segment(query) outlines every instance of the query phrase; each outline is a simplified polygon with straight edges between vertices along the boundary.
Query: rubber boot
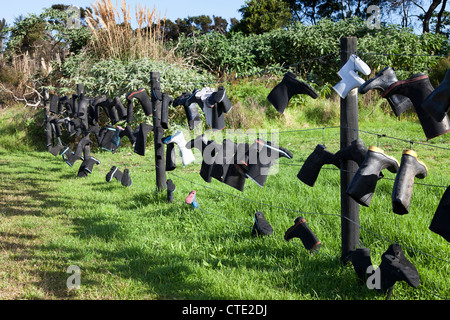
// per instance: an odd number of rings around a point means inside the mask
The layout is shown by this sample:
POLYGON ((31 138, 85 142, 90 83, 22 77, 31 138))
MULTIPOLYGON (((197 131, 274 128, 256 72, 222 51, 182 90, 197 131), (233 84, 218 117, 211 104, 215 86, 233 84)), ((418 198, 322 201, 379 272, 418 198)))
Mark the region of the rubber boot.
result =
POLYGON ((281 82, 275 86, 269 94, 267 99, 275 108, 282 115, 289 102, 292 97, 297 94, 307 94, 315 100, 318 96, 317 92, 308 84, 304 82, 299 80, 295 74, 291 72, 286 72, 281 82))
POLYGON ((150 116, 153 112, 153 108, 151 100, 144 87, 135 91, 127 94, 126 99, 128 100, 132 100, 135 98, 139 101, 141 105, 146 116, 150 116))
POLYGON ((135 130, 136 141, 134 145, 134 152, 142 156, 145 156, 146 147, 147 137, 149 133, 153 128, 153 126, 143 123, 141 123, 138 128, 136 132, 135 130))
POLYGON ((294 220, 294 225, 289 228, 285 233, 284 238, 286 241, 290 241, 294 238, 300 238, 305 248, 311 252, 320 250, 321 243, 317 237, 309 227, 306 222, 306 221, 303 217, 299 217, 294 220))
POLYGON ((246 177, 245 173, 238 169, 238 168, 235 164, 245 160, 248 153, 249 146, 248 143, 239 143, 237 145, 236 152, 234 156, 231 164, 225 174, 223 181, 226 184, 240 191, 243 191, 245 185, 246 177))
POLYGON ((270 235, 273 233, 273 229, 269 222, 267 221, 262 212, 259 211, 255 213, 254 219, 255 221, 252 230, 252 235, 257 236, 261 236, 270 235))
POLYGON ((347 77, 348 73, 352 72, 359 72, 367 76, 371 73, 371 70, 369 66, 360 58, 355 54, 352 54, 342 68, 338 71, 338 75, 339 75, 341 79, 343 79, 347 77))
POLYGON ((420 281, 418 272, 415 266, 408 260, 406 258, 399 244, 392 244, 382 256, 382 261, 379 267, 381 278, 381 287, 379 291, 384 294, 389 291, 391 291, 397 281, 405 281, 410 286, 415 288, 420 285, 420 281))
POLYGON ((176 188, 176 187, 172 180, 170 179, 169 178, 166 182, 167 190, 167 199, 169 203, 173 203, 174 198, 174 194, 173 194, 176 188))
POLYGON ((367 149, 364 144, 362 140, 358 138, 357 140, 352 141, 350 145, 344 148, 343 148, 334 154, 335 160, 340 161, 346 161, 351 160, 355 162, 359 166, 361 165, 364 160, 367 153, 367 149))
POLYGON ((123 174, 116 166, 112 166, 110 170, 106 175, 106 182, 111 182, 111 181, 114 177, 117 181, 121 182, 123 175, 123 174))
POLYGON ((440 121, 436 121, 429 113, 422 108, 422 104, 425 100, 434 90, 427 75, 423 73, 413 75, 410 79, 397 82, 391 85, 381 96, 385 98, 390 97, 395 94, 400 94, 409 98, 412 102, 424 132, 428 140, 447 133, 450 132, 450 121, 447 115, 440 121))
POLYGON ((439 85, 425 100, 422 104, 422 108, 427 112, 437 121, 442 121, 447 113, 450 107, 450 69, 448 69, 443 80, 439 85))
POLYGON ((195 102, 202 104, 202 102, 194 101, 191 99, 195 99, 195 95, 196 91, 194 91, 194 93, 185 92, 180 96, 175 99, 174 98, 173 105, 175 107, 181 104, 184 108, 185 112, 188 123, 189 129, 192 130, 198 125, 201 124, 201 119, 196 104, 195 106, 195 102))
POLYGON ((127 100, 127 109, 126 107, 127 113, 126 122, 129 124, 131 124, 133 120, 134 111, 134 107, 133 100, 127 100))
POLYGON ((338 168, 340 168, 340 163, 334 154, 326 150, 326 146, 318 144, 315 149, 308 157, 305 161, 297 175, 298 179, 307 185, 313 187, 324 164, 332 164, 338 168))
POLYGON ((287 149, 279 146, 273 145, 272 142, 268 141, 267 142, 261 139, 256 139, 254 144, 248 148, 249 152, 248 161, 248 166, 241 166, 246 176, 254 182, 261 187, 264 187, 267 178, 269 174, 269 171, 275 160, 276 160, 282 157, 289 159, 293 159, 293 154, 287 149))
POLYGON ((194 148, 198 149, 201 153, 203 158, 200 171, 200 175, 204 180, 206 182, 211 183, 211 173, 214 166, 215 161, 216 157, 219 153, 222 147, 222 146, 218 144, 213 140, 208 140, 206 135, 200 135, 186 144, 186 147, 191 149, 194 148))
MULTIPOLYGON (((394 71, 391 67, 387 66, 382 70, 374 77, 370 79, 360 86, 358 92, 364 94, 373 89, 377 89, 382 93, 389 88, 392 84, 400 80, 398 80, 394 71)), ((409 98, 399 94, 395 94, 387 98, 389 104, 394 113, 397 117, 407 110, 414 106, 409 98)))
POLYGON ((382 170, 387 169, 391 172, 394 173, 398 172, 399 166, 398 161, 394 158, 385 154, 383 150, 377 147, 371 146, 368 151, 366 156, 363 162, 353 177, 346 192, 349 195, 357 202, 361 205, 369 207, 371 201, 378 181, 380 179, 382 170))
POLYGON ((168 129, 169 117, 169 106, 173 103, 173 99, 167 94, 165 93, 162 94, 161 113, 161 124, 162 128, 167 129, 168 129))
POLYGON ((441 236, 450 243, 450 186, 448 186, 442 197, 429 227, 431 231, 441 236))
POLYGON ((196 196, 196 191, 194 190, 192 191, 191 191, 185 199, 185 203, 188 204, 193 205, 191 206, 195 209, 199 207, 199 205, 196 196))
POLYGON ((222 145, 215 158, 213 166, 211 170, 211 177, 212 177, 221 182, 224 182, 228 169, 233 165, 233 161, 235 154, 237 150, 237 144, 227 139, 223 139, 222 145))
POLYGON ((55 95, 51 95, 50 100, 50 106, 49 111, 54 114, 56 114, 58 112, 59 96, 55 95))
POLYGON ((222 86, 219 86, 215 96, 215 100, 217 104, 217 107, 221 108, 225 113, 227 113, 232 109, 232 105, 226 93, 226 89, 222 86))
POLYGON ((173 143, 169 143, 167 144, 166 153, 166 163, 165 170, 168 171, 172 171, 176 169, 176 161, 175 148, 175 144, 173 143))
POLYGON ((123 172, 123 174, 121 180, 121 184, 126 187, 127 187, 131 186, 132 182, 132 180, 129 174, 129 169, 125 169, 123 172))
POLYGON ((365 82, 356 72, 352 71, 349 72, 349 73, 345 75, 340 82, 336 84, 333 88, 338 94, 341 98, 345 99, 349 92, 354 89, 360 87, 365 82))
POLYGON ((114 107, 117 111, 117 115, 118 113, 119 120, 126 120, 127 118, 127 110, 122 103, 119 97, 115 97, 113 101, 114 107))
POLYGON ((398 172, 397 172, 393 188, 392 197, 393 212, 400 215, 407 214, 409 211, 410 203, 414 185, 415 178, 423 179, 427 176, 428 170, 426 166, 422 161, 418 160, 417 153, 412 150, 405 150, 402 155, 401 162, 398 172))
POLYGON ((133 147, 136 141, 136 138, 132 129, 130 125, 127 125, 124 130, 120 131, 120 135, 119 135, 121 139, 125 136, 128 137, 129 141, 133 147))
POLYGON ((194 154, 193 156, 192 150, 188 149, 186 146, 187 143, 182 132, 178 130, 174 135, 170 136, 163 140, 163 144, 175 143, 178 147, 182 160, 183 166, 185 166, 195 161, 194 154))
POLYGON ((368 272, 368 268, 373 265, 372 264, 370 254, 370 249, 366 248, 358 248, 350 253, 350 260, 356 273, 359 280, 360 284, 365 285, 367 284, 368 272))

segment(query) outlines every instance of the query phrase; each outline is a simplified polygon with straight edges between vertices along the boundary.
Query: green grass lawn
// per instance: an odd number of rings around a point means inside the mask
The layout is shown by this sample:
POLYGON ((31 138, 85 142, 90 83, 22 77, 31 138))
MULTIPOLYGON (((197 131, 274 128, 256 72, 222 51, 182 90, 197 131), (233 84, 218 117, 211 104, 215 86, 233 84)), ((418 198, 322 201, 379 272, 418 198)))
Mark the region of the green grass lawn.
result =
MULTIPOLYGON (((339 151, 339 128, 280 133, 280 144, 293 152, 294 160, 280 159, 277 174, 269 176, 263 189, 248 180, 244 192, 239 192, 215 180, 208 184, 199 175, 200 164, 192 164, 183 168, 180 162, 175 171, 166 175, 176 183, 175 200, 173 204, 166 202, 166 192, 156 192, 154 154, 150 137, 145 158, 134 153, 131 147, 125 145, 114 154, 94 149, 93 154, 102 161, 87 178, 76 178, 80 160, 72 167, 40 148, 17 127, 21 123, 21 112, 2 111, 0 122, 0 207, 0 299, 188 299, 381 300, 385 297, 360 285, 351 264, 340 263, 341 249, 340 173, 330 166, 324 167, 314 187, 303 184, 296 176, 303 162, 319 143, 325 143, 330 152, 339 151), (319 253, 309 254, 298 238, 288 243, 282 238, 297 216, 303 216, 322 243, 319 253), (266 237, 252 237, 253 215, 261 210, 274 229, 273 235, 266 237), (114 164, 121 170, 129 168, 133 184, 127 188, 116 181, 106 182, 105 175, 114 164), (67 287, 68 269, 72 264, 81 268, 81 287, 70 291, 67 287), (200 208, 195 210, 183 202, 190 190, 196 190, 200 208)), ((370 208, 360 208, 360 246, 370 248, 373 264, 379 265, 382 255, 393 241, 401 244, 406 256, 419 270, 421 285, 414 289, 403 282, 396 282, 392 300, 428 300, 449 298, 450 281, 449 276, 450 247, 446 240, 430 231, 428 227, 450 177, 449 151, 423 144, 416 144, 363 132, 359 132, 366 146, 377 145, 399 161, 403 150, 411 146, 428 166, 428 176, 414 185, 410 214, 399 216, 392 212, 391 194, 395 176, 386 170, 385 179, 379 180, 370 208)), ((360 112, 360 129, 408 140, 425 141, 418 122, 393 119, 381 113, 360 112)), ((450 137, 445 135, 428 143, 447 148, 450 137)), ((293 127, 284 127, 280 121, 280 130, 288 131, 293 127)))

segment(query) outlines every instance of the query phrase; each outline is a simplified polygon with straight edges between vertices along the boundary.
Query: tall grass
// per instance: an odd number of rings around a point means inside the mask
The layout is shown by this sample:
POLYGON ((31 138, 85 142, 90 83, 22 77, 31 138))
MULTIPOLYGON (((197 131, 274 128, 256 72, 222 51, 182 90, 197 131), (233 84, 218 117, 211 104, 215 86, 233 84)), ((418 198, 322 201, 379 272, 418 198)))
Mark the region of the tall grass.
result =
POLYGON ((92 5, 92 12, 88 11, 86 21, 93 35, 88 47, 98 59, 109 58, 129 61, 136 59, 149 58, 157 60, 163 59, 174 62, 177 60, 173 51, 165 50, 163 40, 164 36, 163 31, 163 27, 165 23, 165 19, 157 12, 155 6, 151 11, 148 7, 137 4, 135 8, 135 23, 137 23, 137 28, 133 30, 132 23, 132 13, 129 5, 123 0, 121 0, 120 9, 116 3, 115 7, 110 0, 96 0, 92 5))

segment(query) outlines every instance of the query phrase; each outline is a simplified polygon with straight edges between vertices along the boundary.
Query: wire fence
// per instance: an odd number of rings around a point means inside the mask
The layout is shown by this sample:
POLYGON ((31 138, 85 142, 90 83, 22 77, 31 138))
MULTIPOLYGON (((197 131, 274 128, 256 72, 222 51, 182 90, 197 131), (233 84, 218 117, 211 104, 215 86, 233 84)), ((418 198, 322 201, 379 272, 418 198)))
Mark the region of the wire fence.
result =
MULTIPOLYGON (((404 248, 422 255, 440 261, 449 265, 450 261, 413 247, 402 244, 379 233, 375 232, 355 221, 353 221, 339 213, 314 212, 304 211, 277 205, 270 204, 259 200, 246 198, 246 197, 221 190, 187 178, 181 174, 176 173, 172 171, 166 171, 174 180, 178 179, 188 183, 193 187, 203 188, 212 191, 216 194, 224 195, 263 207, 268 207, 274 209, 295 213, 301 215, 315 215, 330 216, 336 218, 345 219, 354 224, 362 231, 369 233, 378 238, 391 243, 398 243, 404 248)), ((207 209, 201 206, 197 208, 203 213, 225 220, 243 228, 252 229, 254 225, 245 225, 239 222, 207 209)), ((340 126, 334 126, 330 127, 326 127, 291 130, 279 131, 280 134, 303 133, 314 131, 320 131, 325 132, 325 130, 340 129, 340 126)), ((419 144, 418 141, 393 137, 375 132, 364 130, 357 131, 375 136, 394 140, 398 141, 402 141, 414 144, 419 144)), ((447 185, 440 185, 421 183, 414 180, 414 185, 419 185, 424 187, 441 188, 447 188, 447 185)), ((437 294, 422 287, 417 288, 440 299, 449 300, 450 298, 437 294)), ((302 167, 303 162, 290 163, 279 161, 279 165, 294 166, 302 167)), ((420 143, 422 145, 443 150, 450 150, 449 148, 443 147, 428 143, 420 143)), ((321 251, 315 252, 335 260, 340 260, 338 256, 332 256, 321 251)), ((322 169, 329 170, 344 171, 336 167, 323 167, 322 169)), ((384 177, 382 179, 394 181, 396 179, 384 177)), ((185 189, 185 194, 192 190, 185 189)), ((178 201, 186 205, 182 199, 178 201)), ((281 241, 285 241, 283 237, 279 237, 281 241)), ((152 163, 148 165, 157 168, 152 163)), ((325 144, 323 136, 321 142, 325 144)))
MULTIPOLYGON (((350 222, 358 226, 358 228, 381 239, 392 243, 397 242, 381 234, 373 231, 357 222, 351 220, 339 213, 330 213, 308 212, 267 203, 259 200, 251 199, 215 188, 192 180, 172 171, 166 171, 170 176, 202 188, 208 189, 216 193, 251 203, 279 210, 287 211, 302 215, 324 215, 342 219, 346 219, 350 222)), ((377 145, 380 139, 389 139, 406 143, 410 145, 420 145, 441 150, 450 151, 449 147, 402 138, 394 137, 381 133, 351 128, 344 128, 340 126, 332 126, 330 127, 311 128, 291 130, 278 131, 278 134, 283 134, 304 133, 312 131, 322 131, 322 142, 325 146, 325 131, 336 129, 348 129, 371 135, 377 137, 377 145)), ((240 79, 269 74, 278 71, 292 68, 309 62, 322 61, 327 58, 336 57, 338 53, 332 53, 313 58, 300 61, 294 64, 286 65, 274 68, 269 68, 265 70, 237 77, 229 77, 206 83, 204 82, 183 84, 190 85, 201 86, 225 83, 240 79)), ((234 224, 248 229, 252 229, 253 225, 249 226, 202 207, 197 208, 203 213, 223 219, 234 224)), ((427 55, 405 54, 366 52, 357 52, 351 52, 358 55, 380 55, 384 56, 395 55, 403 55, 412 57, 412 58, 421 56, 446 57, 450 55, 427 55)), ((442 262, 448 264, 450 261, 433 255, 418 249, 399 244, 403 247, 442 262)), ((415 181, 413 184, 431 188, 446 188, 449 186, 443 185, 421 183, 415 181)), ((296 166, 301 167, 304 162, 292 162, 290 163, 279 161, 279 164, 283 166, 296 166)), ((449 300, 449 297, 445 297, 420 287, 418 288, 441 299, 449 300)), ((333 259, 340 259, 335 256, 331 256, 321 251, 316 254, 325 255, 333 259)), ((334 167, 325 167, 322 169, 340 171, 344 170, 334 167)), ((132 186, 140 188, 147 189, 146 187, 137 185, 134 182, 132 186)), ((391 178, 382 177, 386 180, 395 180, 391 178)), ((156 170, 156 165, 152 165, 156 170)), ((279 238, 285 242, 284 238, 279 238)))

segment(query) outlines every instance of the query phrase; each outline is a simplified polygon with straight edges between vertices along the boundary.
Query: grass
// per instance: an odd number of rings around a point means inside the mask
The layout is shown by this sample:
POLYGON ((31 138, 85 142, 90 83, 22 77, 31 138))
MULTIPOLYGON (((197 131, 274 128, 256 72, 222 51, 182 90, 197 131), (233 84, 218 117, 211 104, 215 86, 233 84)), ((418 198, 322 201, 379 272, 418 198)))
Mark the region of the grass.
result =
MULTIPOLYGON (((200 164, 193 164, 183 168, 180 163, 175 171, 166 175, 176 183, 174 204, 167 203, 165 192, 159 193, 155 190, 154 152, 149 142, 145 158, 133 153, 131 147, 124 145, 115 154, 92 149, 101 162, 87 178, 76 178, 80 161, 72 167, 42 150, 37 138, 26 138, 25 132, 32 127, 19 123, 30 121, 29 110, 14 108, 1 110, 0 171, 0 207, 0 299, 207 299, 328 300, 384 300, 384 296, 359 285, 352 264, 343 265, 340 261, 340 188, 339 171, 327 166, 322 170, 314 187, 305 186, 295 177, 302 163, 318 143, 325 143, 330 152, 337 152, 339 145, 339 128, 280 134, 280 144, 294 153, 294 160, 280 159, 279 172, 269 177, 263 189, 248 181, 242 193, 214 180, 209 185, 198 175, 200 164), (306 218, 309 226, 323 243, 319 253, 310 254, 298 239, 288 242, 283 240, 284 233, 300 215, 306 218), (262 210, 274 229, 274 235, 267 237, 252 238, 253 214, 262 210), (105 182, 105 176, 113 164, 122 169, 129 168, 133 183, 128 189, 117 181, 105 182), (66 271, 71 264, 81 267, 81 288, 69 290, 66 284, 69 275, 66 271), (184 199, 192 189, 196 190, 201 210, 195 210, 184 203, 184 199), (13 131, 12 127, 25 129, 13 131)), ((410 214, 401 217, 392 212, 390 197, 395 175, 385 171, 385 178, 379 181, 370 208, 360 208, 360 234, 361 246, 370 248, 372 261, 376 265, 381 262, 381 256, 392 242, 400 242, 407 257, 419 270, 421 285, 413 289, 403 282, 396 282, 392 300, 430 300, 448 298, 450 249, 445 239, 427 229, 445 188, 450 173, 448 151, 414 143, 413 148, 428 166, 429 174, 421 183, 437 186, 414 185, 410 214)), ((424 137, 419 124, 406 116, 400 120, 387 115, 379 109, 361 108, 359 129, 408 140, 423 141, 424 137)), ((402 150, 411 146, 406 142, 361 132, 360 136, 367 146, 376 144, 400 161, 402 150)), ((297 119, 302 116, 292 107, 272 125, 286 131, 292 128, 308 128, 297 119)), ((428 143, 447 147, 449 137, 444 135, 428 143)), ((320 127, 317 123, 308 127, 320 127)))

